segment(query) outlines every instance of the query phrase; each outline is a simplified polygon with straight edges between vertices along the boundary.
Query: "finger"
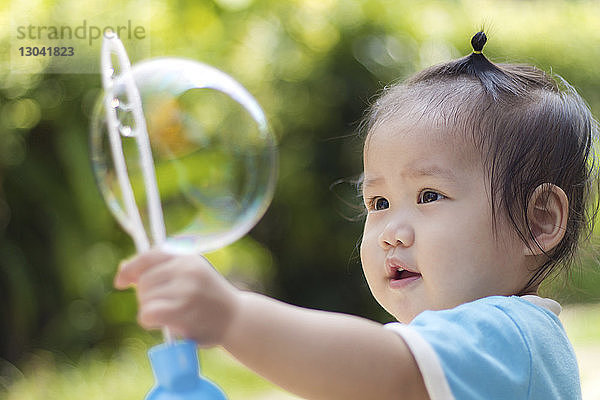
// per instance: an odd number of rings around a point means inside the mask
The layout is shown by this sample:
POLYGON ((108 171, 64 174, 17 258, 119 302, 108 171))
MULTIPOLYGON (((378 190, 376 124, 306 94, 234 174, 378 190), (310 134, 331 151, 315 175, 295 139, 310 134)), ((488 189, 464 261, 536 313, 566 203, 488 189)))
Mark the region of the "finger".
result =
POLYGON ((156 330, 168 327, 171 334, 175 337, 192 339, 200 343, 202 338, 201 332, 194 334, 193 324, 189 319, 184 316, 180 315, 182 311, 182 305, 175 300, 161 299, 156 300, 139 310, 137 319, 140 326, 147 330, 156 330))
POLYGON ((171 283, 175 283, 185 288, 189 282, 200 287, 205 275, 205 270, 211 266, 203 257, 193 256, 178 256, 161 263, 146 271, 138 277, 137 286, 138 294, 156 287, 169 285, 171 283))
POLYGON ((164 316, 168 314, 168 310, 172 310, 172 307, 170 306, 171 300, 162 299, 149 302, 143 307, 139 307, 137 318, 138 324, 146 330, 157 329, 165 326, 164 316))
POLYGON ((162 263, 158 264, 151 268, 147 269, 138 277, 136 289, 140 300, 146 292, 151 292, 153 289, 168 286, 171 282, 176 281, 181 279, 171 265, 174 260, 169 260, 162 263))
POLYGON ((142 277, 137 287, 137 296, 140 309, 152 302, 159 300, 180 301, 186 300, 190 296, 194 294, 190 289, 190 284, 188 281, 179 279, 168 279, 161 283, 154 285, 150 285, 141 282, 147 278, 142 277))
POLYGON ((173 325, 174 315, 176 315, 181 306, 179 304, 176 300, 171 299, 160 298, 149 302, 139 309, 137 318, 139 325, 148 330, 153 329, 159 329, 163 327, 173 325))
POLYGON ((133 284, 137 283, 141 274, 142 274, 147 270, 157 265, 167 261, 174 257, 173 255, 157 249, 153 249, 136 256, 132 259, 123 261, 120 266, 114 280, 114 286, 118 289, 124 289, 133 284))

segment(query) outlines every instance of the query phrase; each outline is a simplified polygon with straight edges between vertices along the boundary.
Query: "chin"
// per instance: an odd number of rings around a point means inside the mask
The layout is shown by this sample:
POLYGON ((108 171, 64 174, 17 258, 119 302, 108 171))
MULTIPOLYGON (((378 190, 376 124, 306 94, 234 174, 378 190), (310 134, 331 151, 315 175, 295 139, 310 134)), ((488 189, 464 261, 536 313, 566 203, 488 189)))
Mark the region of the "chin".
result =
POLYGON ((409 301, 407 304, 406 299, 399 299, 393 296, 386 297, 386 296, 381 294, 378 296, 374 296, 375 298, 382 308, 398 321, 406 324, 410 323, 416 316, 427 308, 421 308, 419 307, 416 311, 411 305, 409 301))
POLYGON ((395 316, 396 320, 400 322, 405 324, 409 324, 418 314, 414 314, 408 315, 405 313, 395 316))
POLYGON ((397 307, 396 309, 386 309, 397 321, 403 323, 407 324, 411 322, 418 314, 406 309, 400 309, 400 311, 397 307))
POLYGON ((416 305, 407 304, 405 307, 397 306, 393 309, 391 313, 398 321, 403 323, 408 324, 416 317, 423 312, 429 310, 434 310, 438 308, 428 305, 422 304, 416 305))

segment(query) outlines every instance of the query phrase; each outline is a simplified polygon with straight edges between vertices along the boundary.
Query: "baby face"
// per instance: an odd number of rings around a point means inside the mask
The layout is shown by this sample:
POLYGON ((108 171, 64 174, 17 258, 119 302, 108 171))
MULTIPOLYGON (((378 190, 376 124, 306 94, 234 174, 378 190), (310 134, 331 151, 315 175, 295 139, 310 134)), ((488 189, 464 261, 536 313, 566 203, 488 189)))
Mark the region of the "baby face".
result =
POLYGON ((526 247, 508 225, 501 213, 497 214, 497 224, 494 232, 487 176, 475 147, 459 135, 426 128, 404 127, 400 124, 385 124, 372 132, 365 145, 363 198, 368 211, 361 247, 361 259, 365 275, 373 295, 383 307, 400 321, 408 323, 422 311, 444 309, 490 295, 513 295, 525 287, 530 275, 525 258, 526 247))

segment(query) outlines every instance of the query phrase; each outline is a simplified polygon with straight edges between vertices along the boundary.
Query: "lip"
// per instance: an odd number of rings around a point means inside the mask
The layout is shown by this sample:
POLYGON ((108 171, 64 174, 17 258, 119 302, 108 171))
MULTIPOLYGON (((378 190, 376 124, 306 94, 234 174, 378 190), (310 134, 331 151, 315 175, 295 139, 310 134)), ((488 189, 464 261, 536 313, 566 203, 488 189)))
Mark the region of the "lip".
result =
POLYGON ((387 273, 387 277, 388 283, 390 288, 395 289, 400 289, 405 287, 417 281, 422 278, 421 274, 419 273, 417 269, 400 260, 396 258, 388 258, 385 262, 387 273), (397 269, 402 269, 419 275, 409 277, 401 279, 395 279, 397 269))
POLYGON ((396 258, 389 258, 385 260, 385 264, 388 276, 390 279, 394 277, 397 270, 400 269, 406 270, 415 273, 419 273, 416 268, 413 267, 396 258))
POLYGON ((414 276, 402 279, 394 279, 390 278, 389 281, 389 287, 392 289, 400 289, 404 288, 421 279, 421 275, 416 275, 418 276, 414 276))

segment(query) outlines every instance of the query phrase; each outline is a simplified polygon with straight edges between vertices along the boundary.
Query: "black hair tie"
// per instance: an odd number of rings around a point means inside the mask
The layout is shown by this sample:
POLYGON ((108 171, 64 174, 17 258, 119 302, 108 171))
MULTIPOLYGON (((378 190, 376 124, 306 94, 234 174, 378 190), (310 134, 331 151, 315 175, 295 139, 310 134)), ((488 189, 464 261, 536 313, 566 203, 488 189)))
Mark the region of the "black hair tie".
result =
POLYGON ((482 54, 482 51, 485 44, 487 42, 487 38, 484 32, 480 31, 481 32, 478 32, 473 36, 471 40, 471 44, 473 48, 473 53, 476 54, 482 54))

